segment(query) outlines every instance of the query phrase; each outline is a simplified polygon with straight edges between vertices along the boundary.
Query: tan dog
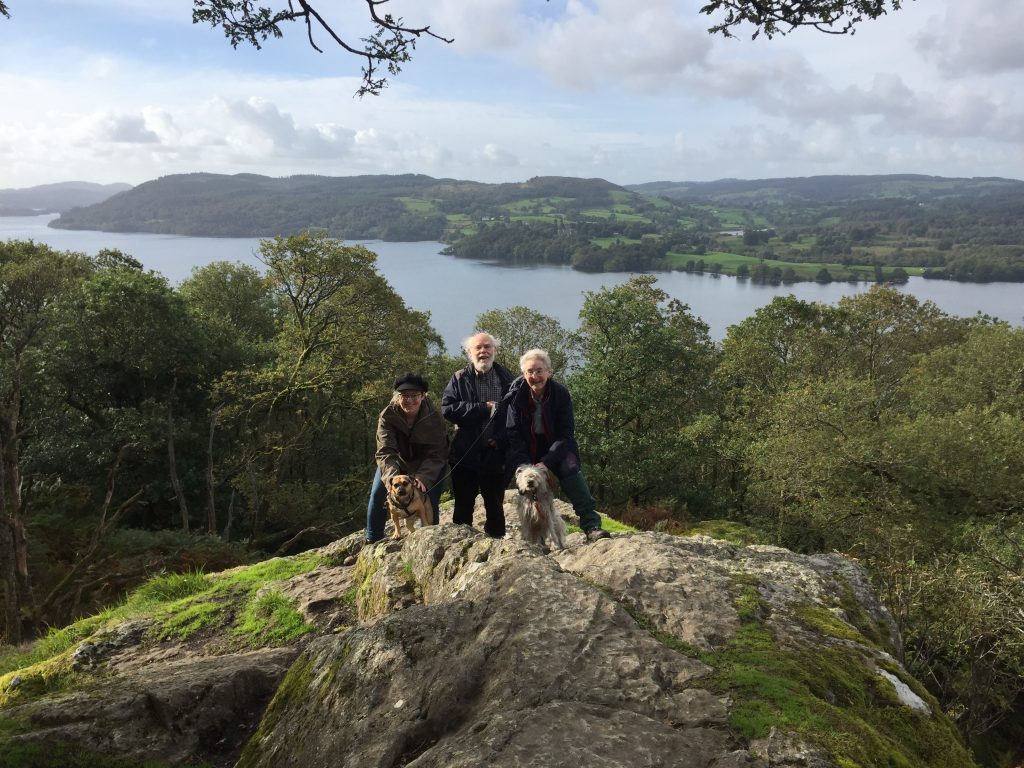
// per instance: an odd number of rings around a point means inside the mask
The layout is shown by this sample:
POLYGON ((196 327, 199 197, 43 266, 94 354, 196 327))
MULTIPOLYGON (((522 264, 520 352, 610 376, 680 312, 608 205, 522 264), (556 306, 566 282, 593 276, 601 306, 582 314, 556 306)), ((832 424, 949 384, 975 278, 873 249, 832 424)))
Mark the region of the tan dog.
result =
POLYGON ((417 488, 412 477, 407 475, 396 475, 390 480, 386 503, 395 527, 393 538, 397 539, 401 537, 401 524, 404 520, 410 534, 413 530, 414 521, 418 516, 422 527, 432 525, 433 515, 432 504, 426 494, 417 488))

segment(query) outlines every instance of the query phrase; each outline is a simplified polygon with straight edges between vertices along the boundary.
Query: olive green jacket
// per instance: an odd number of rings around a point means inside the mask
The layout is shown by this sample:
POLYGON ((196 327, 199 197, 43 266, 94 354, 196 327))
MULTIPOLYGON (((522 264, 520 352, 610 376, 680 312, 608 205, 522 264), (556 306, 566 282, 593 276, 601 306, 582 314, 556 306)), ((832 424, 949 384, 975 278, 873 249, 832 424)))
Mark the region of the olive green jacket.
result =
POLYGON ((424 397, 416 419, 410 428, 398 406, 390 404, 381 412, 378 422, 376 441, 376 460, 385 484, 395 475, 406 474, 418 478, 428 489, 436 482, 446 464, 448 450, 447 427, 440 413, 429 398, 424 397))

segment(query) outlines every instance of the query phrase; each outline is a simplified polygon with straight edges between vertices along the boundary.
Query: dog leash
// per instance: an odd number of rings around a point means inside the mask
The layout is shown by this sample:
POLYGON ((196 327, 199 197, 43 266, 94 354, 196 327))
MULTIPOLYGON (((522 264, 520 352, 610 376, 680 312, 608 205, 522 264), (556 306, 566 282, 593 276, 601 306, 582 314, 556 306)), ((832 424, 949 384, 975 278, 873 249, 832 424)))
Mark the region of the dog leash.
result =
POLYGON ((483 437, 491 423, 493 422, 498 409, 495 409, 495 412, 490 416, 481 429, 479 434, 471 443, 464 453, 462 458, 457 462, 451 466, 447 473, 443 475, 441 479, 427 489, 424 493, 428 494, 439 486, 443 486, 444 482, 450 478, 454 470, 468 457, 472 450, 483 437))

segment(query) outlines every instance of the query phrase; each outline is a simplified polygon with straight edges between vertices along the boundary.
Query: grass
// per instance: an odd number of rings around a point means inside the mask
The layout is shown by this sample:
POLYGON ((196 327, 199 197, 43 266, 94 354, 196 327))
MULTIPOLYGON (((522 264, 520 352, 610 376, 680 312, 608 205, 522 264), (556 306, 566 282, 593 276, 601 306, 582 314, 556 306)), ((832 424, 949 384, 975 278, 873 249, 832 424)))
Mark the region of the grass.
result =
POLYGON ((138 587, 119 605, 65 627, 52 630, 36 642, 0 656, 0 707, 15 700, 63 690, 75 684, 84 675, 71 669, 71 654, 81 643, 102 630, 132 618, 149 617, 154 621, 149 636, 151 640, 184 642, 203 632, 213 632, 230 627, 229 638, 248 646, 278 645, 290 642, 313 630, 280 592, 263 588, 309 571, 326 561, 315 553, 306 553, 294 558, 277 558, 211 575, 196 572, 160 574, 138 587), (10 684, 16 675, 22 683, 13 689, 10 684))
POLYGON ((436 212, 436 205, 431 201, 418 198, 404 197, 398 197, 397 200, 403 204, 407 211, 422 214, 429 214, 436 212))
MULTIPOLYGON (((719 264, 722 268, 722 274, 735 275, 739 266, 745 264, 751 269, 761 263, 771 268, 776 267, 781 269, 792 268, 798 280, 813 280, 822 268, 828 269, 834 281, 841 281, 853 276, 861 280, 874 281, 874 267, 866 265, 846 265, 830 262, 789 262, 777 259, 765 259, 722 251, 711 251, 702 255, 673 253, 667 254, 667 259, 672 269, 683 269, 688 261, 704 260, 704 272, 710 272, 713 264, 719 264)), ((919 275, 923 273, 923 267, 903 267, 908 275, 919 275)), ((884 267, 886 273, 891 272, 894 267, 884 267)))
POLYGON ((232 630, 233 635, 243 639, 252 647, 280 646, 288 644, 315 630, 314 626, 305 622, 301 615, 293 606, 290 600, 279 591, 271 590, 262 593, 249 600, 232 630))
POLYGON ((643 240, 617 236, 613 237, 607 237, 593 238, 590 240, 591 244, 596 245, 603 248, 607 248, 611 245, 616 244, 641 244, 643 240))
POLYGON ((728 520, 715 519, 699 521, 694 523, 688 527, 683 535, 692 535, 701 534, 739 546, 770 543, 768 537, 761 532, 740 523, 728 520))
MULTIPOLYGON (((638 529, 622 523, 607 515, 602 515, 602 528, 611 533, 626 533, 637 532, 638 529)), ((572 524, 567 524, 566 529, 569 534, 583 531, 578 525, 572 524)))
POLYGON ((592 218, 607 219, 614 215, 618 221, 629 222, 639 222, 650 223, 650 219, 643 215, 636 213, 629 209, 618 210, 605 208, 600 209, 594 208, 581 211, 581 215, 592 218))

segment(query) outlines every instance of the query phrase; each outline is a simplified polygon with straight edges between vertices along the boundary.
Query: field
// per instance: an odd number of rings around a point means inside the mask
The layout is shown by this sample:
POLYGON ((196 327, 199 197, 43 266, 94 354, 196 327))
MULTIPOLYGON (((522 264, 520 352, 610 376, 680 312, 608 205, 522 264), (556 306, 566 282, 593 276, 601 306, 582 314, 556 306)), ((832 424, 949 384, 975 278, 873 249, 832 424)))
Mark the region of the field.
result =
MULTIPOLYGON (((712 251, 700 256, 692 254, 669 253, 668 258, 674 269, 685 269, 686 262, 704 260, 704 272, 712 271, 712 265, 720 264, 722 274, 735 275, 738 268, 745 264, 750 270, 762 263, 770 268, 786 269, 791 268, 798 280, 814 280, 822 268, 827 269, 834 280, 845 280, 852 279, 874 281, 874 267, 865 265, 845 265, 834 262, 818 262, 798 263, 772 259, 763 259, 721 251, 712 251)), ((923 270, 918 267, 904 267, 908 275, 920 275, 923 270)), ((892 270, 887 267, 887 272, 892 270)))

